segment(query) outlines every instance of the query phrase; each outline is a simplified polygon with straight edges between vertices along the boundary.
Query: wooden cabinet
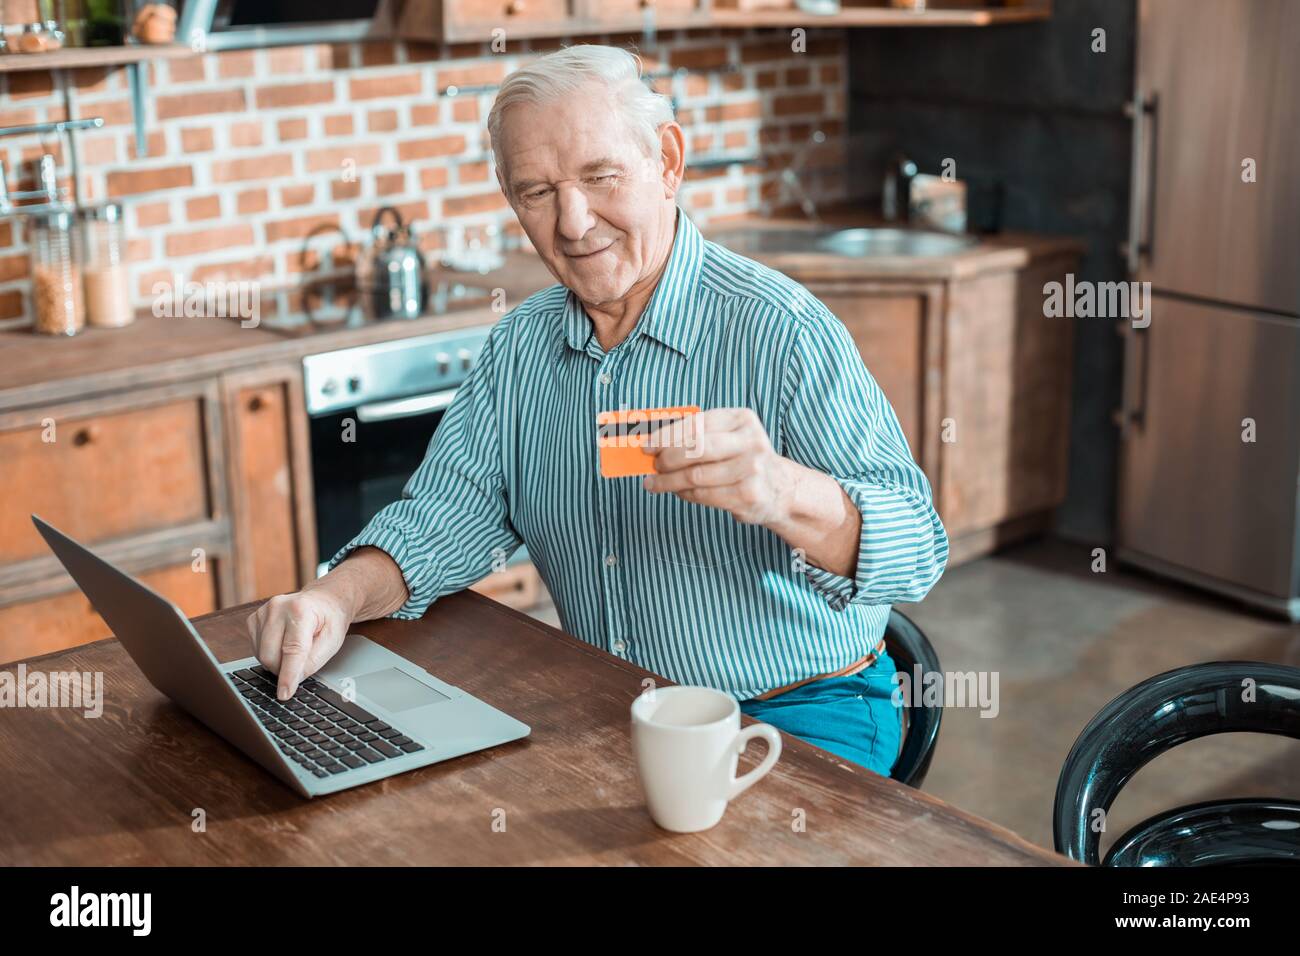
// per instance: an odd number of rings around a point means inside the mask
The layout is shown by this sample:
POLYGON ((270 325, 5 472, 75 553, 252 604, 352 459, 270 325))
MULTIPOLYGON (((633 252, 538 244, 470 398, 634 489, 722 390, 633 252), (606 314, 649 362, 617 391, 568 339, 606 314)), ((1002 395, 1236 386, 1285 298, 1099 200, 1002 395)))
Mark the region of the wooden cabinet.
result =
POLYGON ((640 31, 709 25, 708 0, 404 0, 396 5, 393 22, 395 35, 406 40, 455 42, 482 41, 500 38, 508 41, 531 37, 584 35, 605 32, 640 31))
POLYGON ((103 554, 105 558, 136 575, 191 615, 300 587, 315 570, 315 549, 300 367, 294 362, 163 386, 130 387, 52 407, 37 407, 0 414, 0 613, 0 663, 105 638, 107 630, 34 529, 29 516, 34 513, 103 554))
POLYGON ((528 562, 523 562, 508 567, 483 579, 470 588, 501 603, 520 610, 528 610, 536 604, 541 592, 541 580, 535 566, 528 562))
POLYGON ((1066 494, 1073 329, 1071 319, 1044 317, 1042 288, 1078 266, 1076 250, 1033 257, 1019 267, 930 279, 863 279, 812 277, 787 269, 845 323, 866 365, 894 407, 914 457, 926 473, 951 543, 950 565, 959 563, 1049 527, 1053 509, 1062 503, 1066 494))

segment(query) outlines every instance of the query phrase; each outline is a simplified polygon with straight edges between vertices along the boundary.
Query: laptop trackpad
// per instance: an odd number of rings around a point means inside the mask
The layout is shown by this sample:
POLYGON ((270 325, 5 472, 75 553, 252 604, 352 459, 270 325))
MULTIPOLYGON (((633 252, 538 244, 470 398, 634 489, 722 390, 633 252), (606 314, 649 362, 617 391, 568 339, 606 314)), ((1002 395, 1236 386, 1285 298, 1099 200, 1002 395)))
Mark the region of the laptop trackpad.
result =
POLYGON ((398 712, 450 700, 447 696, 396 668, 389 668, 355 677, 356 692, 367 697, 390 711, 398 712))

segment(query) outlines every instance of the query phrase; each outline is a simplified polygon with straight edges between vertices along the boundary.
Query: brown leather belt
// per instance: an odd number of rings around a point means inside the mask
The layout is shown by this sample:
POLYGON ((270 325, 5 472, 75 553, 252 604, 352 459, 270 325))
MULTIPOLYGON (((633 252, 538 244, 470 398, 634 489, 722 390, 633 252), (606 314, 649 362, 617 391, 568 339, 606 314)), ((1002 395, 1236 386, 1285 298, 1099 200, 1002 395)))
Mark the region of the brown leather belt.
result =
POLYGON ((756 696, 755 700, 766 700, 782 694, 814 681, 828 678, 852 675, 871 666, 885 650, 885 641, 883 636, 874 649, 863 658, 837 671, 809 677, 782 687, 777 688, 756 696))

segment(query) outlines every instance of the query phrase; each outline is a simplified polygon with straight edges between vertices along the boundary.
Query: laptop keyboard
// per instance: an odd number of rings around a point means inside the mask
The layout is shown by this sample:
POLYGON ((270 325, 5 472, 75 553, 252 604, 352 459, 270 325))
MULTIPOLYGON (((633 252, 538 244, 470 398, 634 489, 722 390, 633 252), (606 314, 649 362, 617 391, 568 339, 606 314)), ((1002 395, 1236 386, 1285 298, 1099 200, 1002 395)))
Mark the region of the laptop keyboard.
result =
POLYGON ((313 678, 302 681, 294 697, 284 703, 276 699, 277 676, 261 665, 227 674, 238 692, 252 705, 259 720, 276 738, 279 749, 318 778, 325 778, 419 751, 424 747, 355 703, 313 678))

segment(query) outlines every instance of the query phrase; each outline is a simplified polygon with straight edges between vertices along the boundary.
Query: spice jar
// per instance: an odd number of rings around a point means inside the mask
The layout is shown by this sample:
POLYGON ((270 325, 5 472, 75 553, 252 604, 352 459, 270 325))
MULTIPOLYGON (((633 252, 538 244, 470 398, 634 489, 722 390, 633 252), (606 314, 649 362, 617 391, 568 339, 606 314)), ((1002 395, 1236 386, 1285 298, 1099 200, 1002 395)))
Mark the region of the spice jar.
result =
POLYGON ((37 332, 58 335, 73 335, 84 327, 85 319, 75 219, 71 211, 63 207, 30 214, 27 220, 27 233, 31 270, 34 327, 37 332))
POLYGON ((107 203, 81 210, 83 259, 81 270, 85 299, 85 313, 88 324, 98 327, 121 327, 129 324, 135 319, 131 304, 128 269, 124 256, 125 246, 122 205, 116 203, 107 203))

